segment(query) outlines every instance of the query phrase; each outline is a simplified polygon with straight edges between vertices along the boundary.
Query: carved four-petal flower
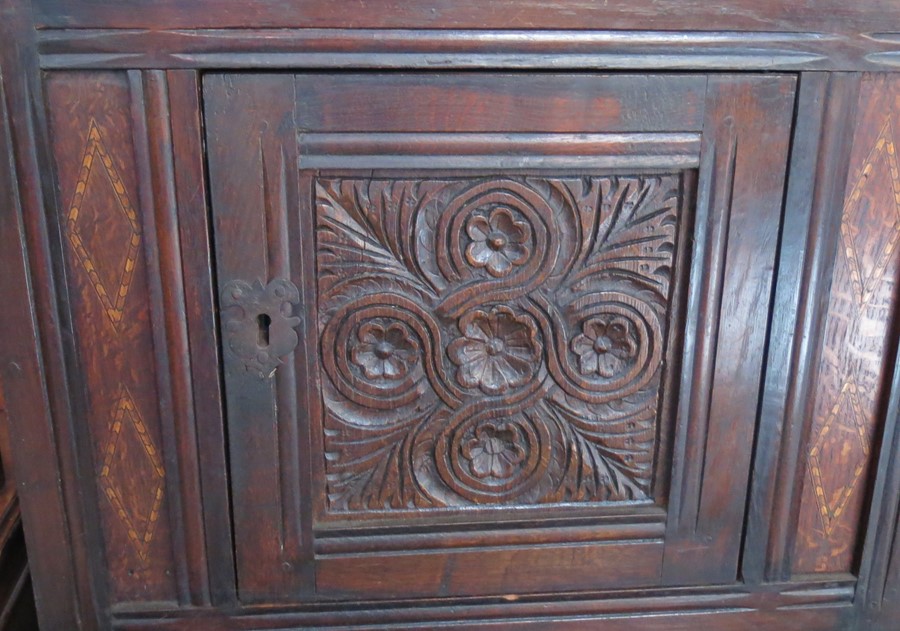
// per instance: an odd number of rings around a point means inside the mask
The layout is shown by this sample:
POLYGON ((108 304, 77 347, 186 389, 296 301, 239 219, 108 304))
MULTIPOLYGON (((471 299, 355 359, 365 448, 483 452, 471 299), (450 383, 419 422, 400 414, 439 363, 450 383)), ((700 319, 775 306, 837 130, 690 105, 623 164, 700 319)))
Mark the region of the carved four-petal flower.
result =
POLYGON ((466 256, 471 265, 477 268, 485 268, 492 276, 501 277, 508 275, 516 265, 520 265, 528 259, 530 253, 529 246, 531 238, 531 230, 527 222, 516 220, 509 209, 499 205, 491 211, 489 216, 475 215, 470 218, 466 227, 467 233, 472 240, 466 249, 466 256))
POLYGON ((394 380, 403 378, 408 372, 410 367, 418 361, 418 344, 406 326, 398 322, 392 322, 386 325, 377 321, 369 321, 360 326, 357 335, 357 343, 351 346, 351 359, 362 371, 368 379, 382 379, 394 380))
POLYGON ((578 335, 572 340, 571 347, 573 352, 578 355, 580 372, 586 375, 595 373, 605 378, 613 378, 626 370, 630 361, 636 356, 638 347, 633 330, 633 326, 625 317, 609 315, 595 317, 585 321, 582 326, 583 333, 578 335))
POLYGON ((458 366, 457 379, 461 385, 471 388, 478 387, 487 394, 499 394, 525 383, 534 375, 541 348, 534 322, 526 315, 517 315, 510 307, 498 306, 489 311, 476 310, 462 317, 459 327, 464 336, 453 341, 448 348, 450 359, 458 366))

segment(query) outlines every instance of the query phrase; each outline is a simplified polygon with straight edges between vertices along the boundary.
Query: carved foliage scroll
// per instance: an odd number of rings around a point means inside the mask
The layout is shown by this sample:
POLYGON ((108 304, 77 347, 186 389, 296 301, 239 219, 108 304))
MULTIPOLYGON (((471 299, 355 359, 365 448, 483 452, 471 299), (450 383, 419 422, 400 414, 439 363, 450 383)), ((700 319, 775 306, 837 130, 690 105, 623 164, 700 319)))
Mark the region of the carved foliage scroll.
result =
POLYGON ((558 178, 502 177, 427 179, 319 179, 315 181, 320 349, 324 371, 326 510, 336 513, 460 507, 471 505, 524 505, 652 501, 660 383, 682 184, 679 175, 558 178))
POLYGON ((813 420, 806 457, 806 470, 794 562, 796 572, 852 572, 869 476, 873 465, 878 437, 879 405, 884 385, 885 353, 891 335, 888 326, 896 309, 895 290, 900 260, 900 156, 900 81, 874 77, 864 81, 841 225, 841 231, 824 332, 824 345, 818 368, 813 420))

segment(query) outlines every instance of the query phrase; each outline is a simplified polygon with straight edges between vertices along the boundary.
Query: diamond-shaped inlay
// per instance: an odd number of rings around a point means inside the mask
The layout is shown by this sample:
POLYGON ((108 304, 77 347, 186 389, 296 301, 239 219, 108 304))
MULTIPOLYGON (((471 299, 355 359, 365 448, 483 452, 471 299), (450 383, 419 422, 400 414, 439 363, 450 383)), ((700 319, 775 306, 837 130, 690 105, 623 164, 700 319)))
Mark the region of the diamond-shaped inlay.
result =
POLYGON ((816 499, 826 532, 830 535, 853 494, 855 487, 865 468, 870 448, 866 428, 866 416, 861 407, 855 382, 850 379, 843 387, 837 400, 816 437, 809 455, 809 466, 814 485, 816 499), (844 485, 838 484, 834 478, 823 476, 823 470, 853 471, 852 477, 844 485))
POLYGON ((893 136, 893 126, 888 118, 866 160, 846 203, 841 229, 844 250, 850 270, 851 282, 858 300, 864 305, 869 302, 885 275, 885 271, 900 240, 900 169, 893 136), (866 234, 859 240, 861 227, 866 227, 866 234), (893 212, 884 213, 884 207, 893 206, 893 212))
POLYGON ((160 456, 127 388, 122 384, 113 412, 109 435, 104 451, 104 458, 99 478, 102 489, 114 508, 140 558, 146 561, 160 513, 164 492, 165 473, 160 456))
POLYGON ((81 169, 67 217, 67 234, 76 256, 88 275, 91 283, 114 327, 120 323, 123 317, 125 303, 133 277, 141 236, 137 215, 130 201, 123 182, 104 144, 99 126, 92 118, 82 160, 81 169), (91 248, 91 241, 98 244, 103 246, 91 248))

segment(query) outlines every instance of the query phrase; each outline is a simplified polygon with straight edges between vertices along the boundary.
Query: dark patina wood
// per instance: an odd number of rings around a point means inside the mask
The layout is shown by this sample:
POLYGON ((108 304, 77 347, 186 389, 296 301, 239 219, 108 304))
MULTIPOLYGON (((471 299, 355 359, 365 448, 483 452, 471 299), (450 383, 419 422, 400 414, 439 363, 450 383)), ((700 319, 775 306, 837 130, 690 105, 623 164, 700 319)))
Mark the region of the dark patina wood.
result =
POLYGON ((670 629, 894 629, 900 580, 898 506, 897 243, 900 239, 900 160, 897 155, 900 8, 890 0, 721 0, 366 2, 349 9, 323 2, 0 0, 0 296, 0 374, 10 418, 12 453, 41 624, 47 629, 269 629, 382 627, 670 629))

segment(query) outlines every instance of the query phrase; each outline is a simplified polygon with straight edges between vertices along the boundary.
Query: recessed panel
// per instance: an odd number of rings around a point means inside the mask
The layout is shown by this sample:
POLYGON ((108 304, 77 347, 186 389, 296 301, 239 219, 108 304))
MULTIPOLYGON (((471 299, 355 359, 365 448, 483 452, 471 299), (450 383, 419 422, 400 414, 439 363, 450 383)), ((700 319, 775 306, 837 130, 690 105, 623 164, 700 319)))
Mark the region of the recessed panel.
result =
POLYGON ((319 342, 324 410, 320 432, 326 515, 425 513, 453 509, 578 504, 654 504, 661 431, 660 398, 677 233, 683 206, 683 175, 672 174, 559 176, 475 174, 459 177, 372 177, 351 175, 314 177, 319 342))

